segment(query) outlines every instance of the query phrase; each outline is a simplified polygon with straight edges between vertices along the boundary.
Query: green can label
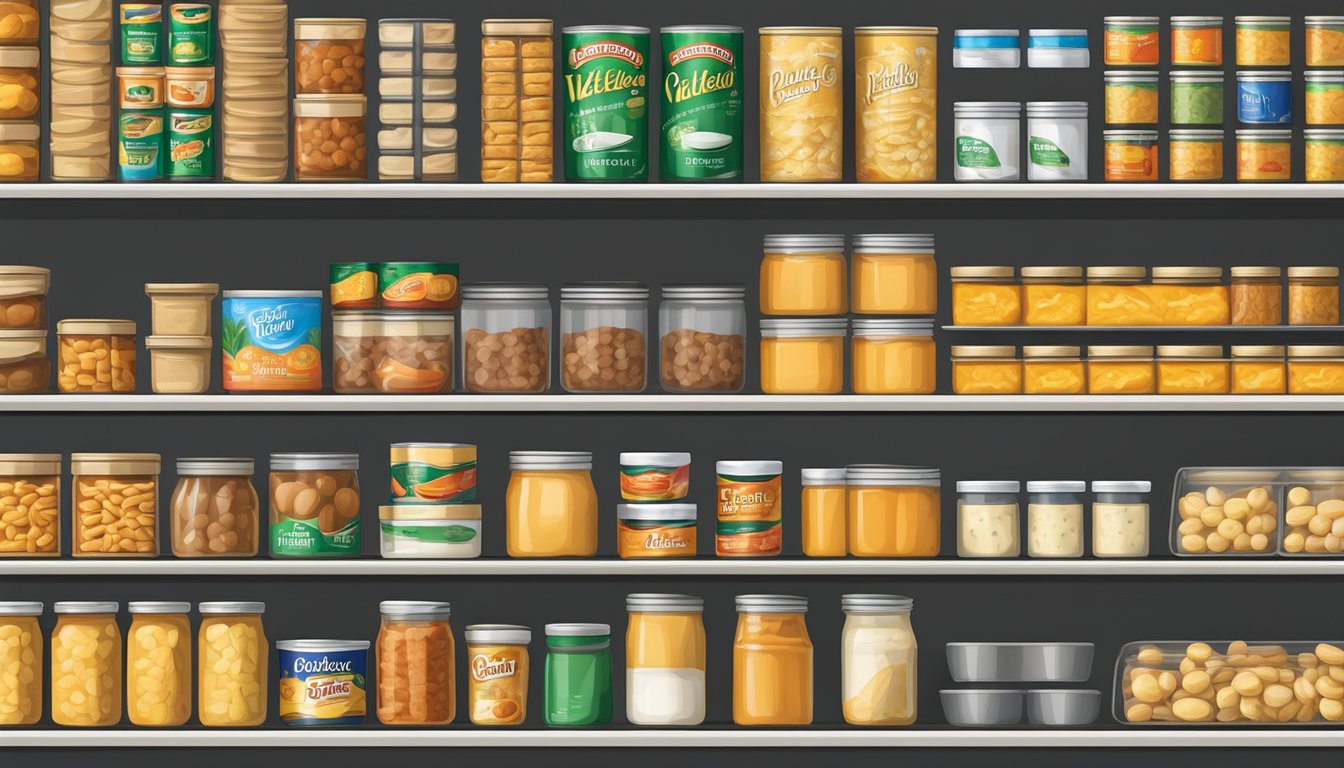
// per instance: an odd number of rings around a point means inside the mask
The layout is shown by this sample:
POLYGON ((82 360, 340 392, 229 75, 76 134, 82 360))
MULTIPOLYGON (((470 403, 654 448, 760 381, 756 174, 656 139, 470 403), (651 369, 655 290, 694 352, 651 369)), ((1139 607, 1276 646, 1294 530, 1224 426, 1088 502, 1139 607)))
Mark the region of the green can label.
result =
POLYGON ((164 113, 157 110, 129 111, 121 113, 118 125, 119 130, 118 147, 120 178, 124 181, 151 181, 161 179, 164 173, 164 113))
POLYGON ((212 110, 179 110, 168 113, 168 166, 167 175, 171 178, 213 178, 215 174, 214 137, 214 116, 212 110))
POLYGON ((391 464, 392 502, 422 504, 475 504, 477 499, 476 481, 477 467, 475 460, 445 467, 422 462, 399 462, 391 464))
POLYGON ((564 153, 566 176, 569 181, 640 181, 648 178, 647 95, 649 33, 647 29, 635 27, 577 27, 565 29, 562 36, 564 56, 565 135, 564 153))
POLYGON ((123 63, 129 65, 153 65, 162 64, 162 6, 158 4, 121 4, 120 9, 121 49, 121 58, 123 63))
POLYGON ((731 27, 696 28, 674 27, 663 29, 661 36, 664 75, 661 103, 661 179, 667 181, 736 180, 743 176, 743 146, 744 120, 740 55, 743 41, 742 29, 731 27))
POLYGON ((357 556, 360 551, 360 521, 357 515, 347 521, 338 531, 326 532, 320 530, 318 516, 307 520, 281 516, 279 521, 271 524, 271 555, 286 557, 304 557, 357 556))
POLYGON ((172 4, 170 8, 168 57, 168 64, 175 66, 184 66, 207 65, 212 63, 214 39, 213 26, 213 14, 211 6, 206 4, 172 4))

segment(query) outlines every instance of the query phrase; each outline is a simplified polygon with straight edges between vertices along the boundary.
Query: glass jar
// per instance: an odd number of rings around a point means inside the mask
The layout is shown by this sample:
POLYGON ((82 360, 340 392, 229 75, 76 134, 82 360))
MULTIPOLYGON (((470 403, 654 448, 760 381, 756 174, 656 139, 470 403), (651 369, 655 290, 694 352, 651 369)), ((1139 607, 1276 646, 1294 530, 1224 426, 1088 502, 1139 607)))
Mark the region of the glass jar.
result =
POLYGON ((354 557, 360 553, 360 498, 358 477, 359 455, 354 453, 276 453, 270 455, 269 495, 270 501, 270 553, 272 557, 354 557))
POLYGON ((365 52, 366 20, 359 18, 300 18, 294 20, 294 57, 295 85, 297 94, 363 94, 365 79, 365 52))
POLYGON ((791 26, 760 28, 760 177, 763 182, 841 182, 843 173, 843 95, 845 88, 842 72, 843 28, 836 26, 791 26))
POLYGON ((1191 71, 1175 71, 1170 73, 1171 121, 1173 125, 1223 125, 1224 77, 1223 72, 1191 71))
POLYGON ((1142 284, 1147 276, 1147 269, 1143 267, 1113 266, 1096 266, 1087 268, 1087 304, 1086 315, 1089 326, 1117 326, 1160 325, 1160 317, 1153 309, 1142 284))
POLYGON ((1297 345, 1287 347, 1288 393, 1296 395, 1344 394, 1344 346, 1316 345, 1297 345))
POLYGON ((846 485, 846 468, 806 468, 801 470, 801 520, 803 553, 809 557, 843 557, 847 554, 846 485))
POLYGON ((1339 303, 1339 268, 1326 266, 1288 267, 1288 300, 1289 304, 1288 321, 1290 325, 1336 325, 1340 323, 1339 303))
POLYGON ((761 324, 761 389, 766 394, 837 394, 843 391, 844 375, 844 344, 848 323, 846 318, 816 318, 812 319, 762 319, 761 324))
POLYGON ((0 557, 59 557, 61 548, 60 513, 60 495, 62 471, 62 458, 60 454, 0 454, 0 522, 5 526, 0 532, 0 557))
POLYGON ((606 624, 574 624, 549 624, 545 626, 547 653, 544 669, 544 702, 543 719, 546 725, 554 727, 610 725, 613 713, 613 668, 610 650, 611 627, 606 624))
POLYGON ((1151 492, 1151 481, 1093 481, 1091 490, 1094 495, 1092 510, 1092 555, 1099 558, 1143 558, 1149 555, 1149 509, 1148 496, 1151 492))
POLYGON ((634 725, 659 726, 697 726, 704 721, 706 713, 706 635, 702 617, 704 602, 702 598, 683 595, 642 593, 627 595, 628 626, 626 637, 626 684, 627 720, 634 725))
POLYGON ((207 727, 248 727, 261 725, 267 718, 269 647, 262 620, 266 605, 261 602, 202 602, 197 606, 202 619, 198 632, 198 715, 201 725, 207 727))
POLYGON ((294 180, 299 181, 362 181, 368 178, 367 159, 366 97, 359 95, 305 95, 294 98, 294 180))
POLYGON ((953 346, 951 350, 951 356, 954 393, 960 395, 1010 395, 1023 393, 1023 372, 1022 363, 1016 356, 1016 348, 1012 346, 953 346))
POLYGON ((36 44, 39 38, 41 24, 38 0, 8 0, 0 3, 0 46, 36 44))
POLYGON ((763 315, 802 316, 825 316, 844 315, 848 310, 844 235, 767 235, 764 239, 764 255, 760 268, 760 310, 763 315))
POLYGON ((744 385, 746 316, 744 301, 745 287, 738 285, 664 285, 662 292, 662 301, 659 311, 659 323, 661 340, 660 377, 663 389, 670 392, 738 392, 744 385))
POLYGON ((1197 130, 1172 129, 1169 134, 1169 177, 1171 181, 1220 181, 1223 177, 1223 145, 1224 133, 1222 129, 1197 130))
POLYGON ((739 615, 733 649, 733 722, 738 725, 810 725, 813 717, 813 647, 807 632, 805 618, 807 598, 784 595, 738 595, 735 602, 739 615))
POLYGON ((56 726, 105 727, 118 724, 122 717, 122 636, 115 619, 120 605, 116 602, 56 602, 53 609, 58 618, 51 635, 51 717, 56 726))
POLYGON ((886 319, 856 318, 853 322, 853 337, 851 353, 852 387, 855 394, 933 394, 936 390, 937 361, 932 319, 886 319))
POLYGON ((856 101, 856 178, 858 182, 937 182, 937 92, 938 44, 936 27, 891 26, 855 27, 854 33, 856 101), (893 126, 901 126, 903 130, 892 130, 893 126))
POLYGON ((1062 327, 1086 325, 1086 290, 1083 283, 1083 267, 1071 267, 1029 266, 1020 268, 1024 304, 1023 321, 1026 326, 1051 326, 1062 327))
POLYGON ((1087 384, 1086 366, 1081 357, 1081 348, 1077 346, 1023 346, 1023 393, 1030 395, 1076 395, 1085 393, 1087 384))
POLYGON ((464 338, 462 366, 465 390, 476 393, 542 393, 550 389, 550 350, 553 319, 548 287, 540 284, 500 283, 485 283, 463 287, 462 324, 464 338))
POLYGON ((561 353, 561 383, 566 392, 597 392, 635 393, 644 391, 647 380, 648 288, 638 283, 588 283, 562 286, 560 315, 561 353))
POLYGON ((1016 557, 1020 555, 1020 510, 1019 503, 1020 483, 1016 481, 959 481, 956 485, 958 496, 958 556, 965 558, 1000 557, 1016 557))
POLYGON ((1172 16, 1170 20, 1172 35, 1171 61, 1174 66, 1221 66, 1223 62, 1223 43, 1222 32, 1223 18, 1219 16, 1172 16))
POLYGON ((1028 481, 1026 488, 1028 495, 1027 518, 1027 555, 1033 558, 1081 558, 1084 553, 1084 510, 1082 496, 1088 486, 1082 481, 1028 481))
POLYGON ((1088 104, 1084 102, 1027 102, 1027 121, 1028 179, 1032 181, 1086 181, 1088 177, 1088 104))
POLYGON ((1158 180, 1159 158, 1158 131, 1138 130, 1105 130, 1104 134, 1105 154, 1105 180, 1113 182, 1146 182, 1158 180))
POLYGON ((1223 271, 1221 267, 1153 267, 1152 272, 1152 285, 1145 289, 1150 302, 1159 317, 1159 326, 1221 326, 1229 324, 1231 311, 1228 288, 1223 283, 1223 271))
POLYGON ((1237 115, 1239 122, 1249 124, 1291 124, 1293 103, 1292 73, 1273 70, 1237 71, 1237 115))
POLYGON ((1022 105, 1018 102, 956 102, 954 106, 954 179, 958 181, 1019 181, 1021 177, 1020 149, 1021 115, 1022 105))
POLYGON ((126 705, 130 722, 137 726, 170 727, 184 725, 192 714, 192 650, 189 602, 130 602, 128 606, 132 619, 126 640, 126 705))
POLYGON ((598 533, 598 500, 591 476, 592 452, 532 451, 510 451, 511 474, 506 496, 507 548, 510 557, 590 557, 596 554, 598 533))
MULTIPOLYGON (((0 120, 22 120, 36 118, 40 109, 40 85, 41 73, 39 48, 23 47, 8 48, 0 47, 0 120)), ((0 166, 0 177, 12 175, 5 172, 4 168, 0 166)))
POLYGON ((178 482, 170 503, 173 555, 180 558, 207 557, 252 557, 257 554, 260 534, 259 500, 252 481, 255 465, 251 458, 184 458, 177 461, 178 482))
POLYGON ((1157 66, 1159 57, 1159 37, 1160 19, 1156 16, 1106 16, 1104 20, 1104 63, 1108 66, 1157 66))
POLYGON ((1305 129, 1304 133, 1305 153, 1305 179, 1309 182, 1335 182, 1344 181, 1344 129, 1305 129))
POLYGON ((385 725, 447 725, 455 718, 455 641, 450 623, 451 607, 448 602, 384 601, 379 604, 381 620, 376 649, 377 681, 377 714, 379 722, 385 725))
POLYGON ((952 286, 953 324, 960 326, 1009 326, 1021 324, 1022 315, 1022 290, 1014 278, 1014 267, 980 266, 976 267, 952 267, 950 272, 952 286))
POLYGON ((937 311, 937 271, 933 235, 906 235, 860 234, 852 237, 852 291, 851 310, 856 314, 901 315, 934 315, 937 311))
POLYGON ((913 598, 894 595, 847 594, 842 596, 842 608, 846 616, 841 641, 842 713, 847 724, 859 726, 902 726, 914 723, 917 715, 918 691, 918 648, 910 617, 913 606, 913 598))
POLYGON ((1237 147, 1237 181, 1291 181, 1291 129, 1240 129, 1236 131, 1237 147))
POLYGON ((57 377, 59 391, 63 393, 134 393, 136 389, 136 323, 128 320, 80 320, 69 319, 59 321, 57 325, 60 356, 60 366, 57 377))
POLYGON ((1156 382, 1154 358, 1154 348, 1150 346, 1089 346, 1087 352, 1088 394, 1117 395, 1152 394, 1156 393, 1156 382))
POLYGON ((1283 322, 1282 303, 1282 270, 1278 267, 1241 266, 1231 268, 1231 321, 1232 325, 1267 326, 1279 325, 1283 322))
POLYGON ((530 659, 528 649, 531 638, 531 630, 525 626, 496 624, 467 625, 464 636, 467 647, 469 681, 468 712, 471 723, 480 726, 510 726, 523 724, 526 716, 530 671, 530 659))
POLYGON ((1119 70, 1109 70, 1104 73, 1105 89, 1105 122, 1110 125, 1132 125, 1137 124, 1156 125, 1158 121, 1158 74, 1154 72, 1119 70))
POLYGON ((1285 362, 1285 346, 1253 346, 1231 346, 1231 394, 1284 394, 1287 390, 1285 362))
POLYGON ((1330 66, 1344 66, 1344 16, 1332 16, 1310 15, 1305 17, 1306 37, 1305 35, 1306 67, 1330 66))
MULTIPOLYGON (((45 332, 48 327, 46 298, 50 281, 50 270, 38 266, 0 266, 0 330, 37 330, 45 332)), ((0 123, 0 130, 8 125, 0 123)))
POLYGON ((156 453, 72 453, 71 461, 74 491, 71 496, 72 524, 72 556, 77 557, 156 557, 159 553, 157 537, 157 495, 162 456, 156 453))
POLYGON ((42 602, 6 602, 0 602, 0 667, 7 671, 0 679, 0 700, 7 705, 0 709, 0 725, 34 725, 41 720, 43 709, 43 634, 38 622, 43 610, 42 602))
POLYGON ((454 378, 453 366, 455 322, 452 314, 411 311, 384 310, 380 311, 338 311, 332 313, 333 343, 334 347, 332 381, 334 391, 340 394, 447 394, 453 392, 454 378))
POLYGON ((849 553, 857 557, 935 557, 940 553, 941 529, 940 470, 930 468, 877 465, 854 465, 846 468, 846 496, 847 534, 849 553))
POLYGON ((1305 82, 1305 125, 1337 125, 1344 124, 1344 71, 1335 70, 1322 72, 1306 72, 1304 76, 1305 82))
POLYGON ((1235 21, 1236 62, 1237 66, 1288 66, 1290 62, 1290 34, 1291 18, 1287 16, 1236 16, 1235 21))
POLYGON ((0 394, 42 394, 50 391, 51 370, 47 347, 47 332, 43 330, 0 330, 0 394))
POLYGON ((1230 362, 1223 357, 1223 347, 1215 345, 1192 346, 1188 345, 1157 346, 1158 394, 1195 395, 1226 394, 1230 393, 1230 362))

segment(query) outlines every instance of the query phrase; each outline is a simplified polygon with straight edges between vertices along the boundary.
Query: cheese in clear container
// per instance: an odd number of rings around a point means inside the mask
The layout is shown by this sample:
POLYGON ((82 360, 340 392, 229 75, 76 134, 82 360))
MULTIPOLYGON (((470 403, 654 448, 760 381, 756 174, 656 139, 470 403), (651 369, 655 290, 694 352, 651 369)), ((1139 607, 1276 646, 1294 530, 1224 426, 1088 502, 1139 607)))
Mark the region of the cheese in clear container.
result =
POLYGON ((760 308, 763 315, 798 316, 832 316, 845 314, 848 310, 847 269, 844 253, 844 237, 840 235, 767 235, 764 239, 764 256, 760 269, 760 308))
POLYGON ((1083 279, 1083 268, 1074 266, 1027 266, 1020 269, 1023 298, 1023 323, 1028 326, 1082 326, 1087 324, 1087 297, 1083 279))
POLYGON ((156 453, 73 453, 70 458, 73 483, 71 498, 72 524, 72 556, 77 557, 156 557, 159 552, 157 537, 157 503, 161 456, 156 453))
POLYGON ((197 607, 202 619, 198 632, 198 715, 201 725, 208 727, 245 727, 261 725, 267 718, 269 647, 262 621, 266 606, 261 602, 203 602, 197 607))
POLYGON ((1305 153, 1305 179, 1309 182, 1335 182, 1344 181, 1344 129, 1305 129, 1304 133, 1305 153))
POLYGON ((1344 346, 1320 345, 1295 345, 1287 347, 1288 393, 1298 395, 1344 394, 1344 346))
POLYGON ((1206 395, 1229 394, 1231 385, 1230 376, 1230 362, 1224 356, 1222 347, 1217 345, 1167 345, 1157 347, 1158 394, 1191 395, 1206 395))
POLYGON ((0 677, 0 719, 0 725, 34 725, 42 718, 44 682, 43 632, 38 622, 44 607, 41 602, 20 602, 0 601, 0 665, 7 673, 0 677))
POLYGON ((1022 319, 1022 289, 1014 279, 1015 271, 1013 267, 1003 266, 976 266, 972 267, 953 267, 950 272, 952 285, 953 323, 959 326, 1010 326, 1020 324, 1022 319))
POLYGON ((58 619, 51 635, 51 717, 56 726, 105 727, 118 724, 122 718, 122 636, 115 619, 120 605, 116 602, 58 602, 53 606, 58 619))
POLYGON ((1149 555, 1149 506, 1148 497, 1151 492, 1151 481, 1093 481, 1092 488, 1094 499, 1092 506, 1092 555, 1099 558, 1143 558, 1149 555))
POLYGON ((960 395, 1007 395, 1023 393, 1023 373, 1022 362, 1016 356, 1016 349, 1012 346, 953 346, 951 352, 953 383, 953 393, 960 395))
POLYGON ((918 647, 910 618, 914 599, 898 595, 848 594, 842 596, 841 606, 846 617, 841 637, 841 683, 842 713, 847 724, 861 726, 901 726, 913 724, 917 716, 918 684, 918 647))
POLYGON ((667 726, 694 726, 703 723, 706 713, 706 639, 702 616, 704 599, 686 595, 638 593, 626 596, 629 623, 626 635, 626 675, 627 719, 634 725, 667 726))
POLYGON ((849 554, 858 557, 919 558, 938 556, 941 544, 941 472, 934 468, 882 465, 853 465, 846 468, 846 498, 847 534, 849 554))
POLYGON ((761 324, 761 389, 766 394, 838 394, 843 390, 844 368, 844 343, 849 321, 844 318, 817 318, 813 319, 762 319, 761 324))
POLYGON ((1230 348, 1231 362, 1231 393, 1248 395, 1283 394, 1287 392, 1287 385, 1285 361, 1285 347, 1272 345, 1235 345, 1230 348))
POLYGON ((132 621, 126 637, 126 703, 128 718, 133 725, 155 727, 170 727, 184 725, 192 714, 192 641, 189 617, 191 606, 190 602, 131 602, 128 606, 132 621))
POLYGON ((1291 16, 1235 16, 1236 64, 1240 66, 1288 66, 1290 62, 1290 40, 1291 16))
POLYGON ((1020 534, 1020 507, 1019 503, 1020 483, 1016 481, 958 481, 956 485, 958 496, 957 508, 958 528, 958 556, 965 558, 1001 557, 1018 557, 1021 551, 1020 534))
POLYGON ((739 595, 736 599, 738 622, 733 648, 733 722, 738 725, 756 726, 809 725, 813 718, 813 648, 806 626, 807 599, 801 597, 782 595, 739 595))
POLYGON ((1158 325, 1173 326, 1199 326, 1226 325, 1230 323, 1230 301, 1227 287, 1223 283, 1223 271, 1221 267, 1153 267, 1152 272, 1152 284, 1145 289, 1158 316, 1158 325))
POLYGON ((847 553, 846 484, 846 468, 806 468, 801 471, 801 520, 803 553, 809 557, 844 557, 847 553))
POLYGON ((1081 356, 1081 348, 1077 346, 1023 346, 1023 393, 1030 395, 1073 395, 1084 394, 1087 388, 1086 365, 1081 356))
POLYGON ((852 237, 852 293, 851 310, 856 314, 897 315, 934 315, 937 311, 937 267, 935 257, 934 235, 928 234, 859 234, 852 237))
POLYGON ((591 452, 515 451, 510 453, 511 474, 506 495, 507 549, 510 557, 590 557, 596 554, 598 531, 598 499, 591 477, 592 457, 591 452))
POLYGON ((0 557, 59 557, 61 545, 60 506, 62 459, 60 454, 0 454, 0 525, 0 557))
POLYGON ((1135 326, 1160 324, 1160 316, 1142 284, 1147 276, 1147 268, 1139 266, 1096 266, 1087 268, 1087 280, 1086 291, 1087 301, 1086 316, 1088 325, 1099 326, 1135 326))
POLYGON ((857 318, 852 321, 853 337, 851 348, 851 385, 855 394, 933 394, 936 390, 937 361, 932 319, 891 319, 857 318))
POLYGON ((1156 379, 1154 359, 1154 348, 1150 346, 1124 346, 1103 345, 1087 347, 1088 394, 1115 395, 1154 394, 1156 390, 1156 379))
POLYGON ((1033 558, 1081 558, 1084 553, 1084 508, 1082 496, 1088 486, 1082 481, 1029 481, 1026 486, 1028 495, 1027 516, 1027 555, 1033 558))
POLYGON ((1306 66, 1312 67, 1325 66, 1344 66, 1344 16, 1309 15, 1305 17, 1305 33, 1306 66))

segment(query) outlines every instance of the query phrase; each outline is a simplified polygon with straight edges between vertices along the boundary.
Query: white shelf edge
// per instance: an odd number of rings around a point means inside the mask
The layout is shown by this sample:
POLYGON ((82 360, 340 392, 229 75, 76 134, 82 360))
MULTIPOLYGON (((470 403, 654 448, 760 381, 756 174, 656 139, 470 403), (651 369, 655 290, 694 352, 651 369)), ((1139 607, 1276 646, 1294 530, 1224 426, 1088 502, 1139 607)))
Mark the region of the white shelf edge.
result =
POLYGON ((956 332, 1025 332, 1030 333, 1045 332, 1066 333, 1123 332, 1138 334, 1155 332, 1168 333, 1200 333, 1209 332, 1232 333, 1282 333, 1286 334, 1309 333, 1344 333, 1344 325, 1228 325, 1206 326, 1028 326, 1024 325, 1002 326, 991 326, 943 325, 941 330, 956 332))

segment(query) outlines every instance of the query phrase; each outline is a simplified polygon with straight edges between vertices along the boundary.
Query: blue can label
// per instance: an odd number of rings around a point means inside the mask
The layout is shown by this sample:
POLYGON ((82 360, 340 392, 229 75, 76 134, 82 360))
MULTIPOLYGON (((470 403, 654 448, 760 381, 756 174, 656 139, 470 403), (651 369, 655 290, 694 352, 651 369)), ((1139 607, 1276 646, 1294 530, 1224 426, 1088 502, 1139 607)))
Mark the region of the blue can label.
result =
POLYGON ((1292 122, 1291 83, 1287 81, 1240 81, 1238 85, 1238 118, 1240 122, 1256 124, 1288 124, 1292 122))
MULTIPOLYGON (((279 709, 281 720, 289 725, 310 726, 358 725, 364 721, 366 712, 366 674, 367 649, 343 650, 295 650, 284 647, 288 643, 279 643, 278 648, 280 675, 279 687, 280 699, 279 709)), ((315 645, 314 641, 295 641, 296 644, 315 645)))

